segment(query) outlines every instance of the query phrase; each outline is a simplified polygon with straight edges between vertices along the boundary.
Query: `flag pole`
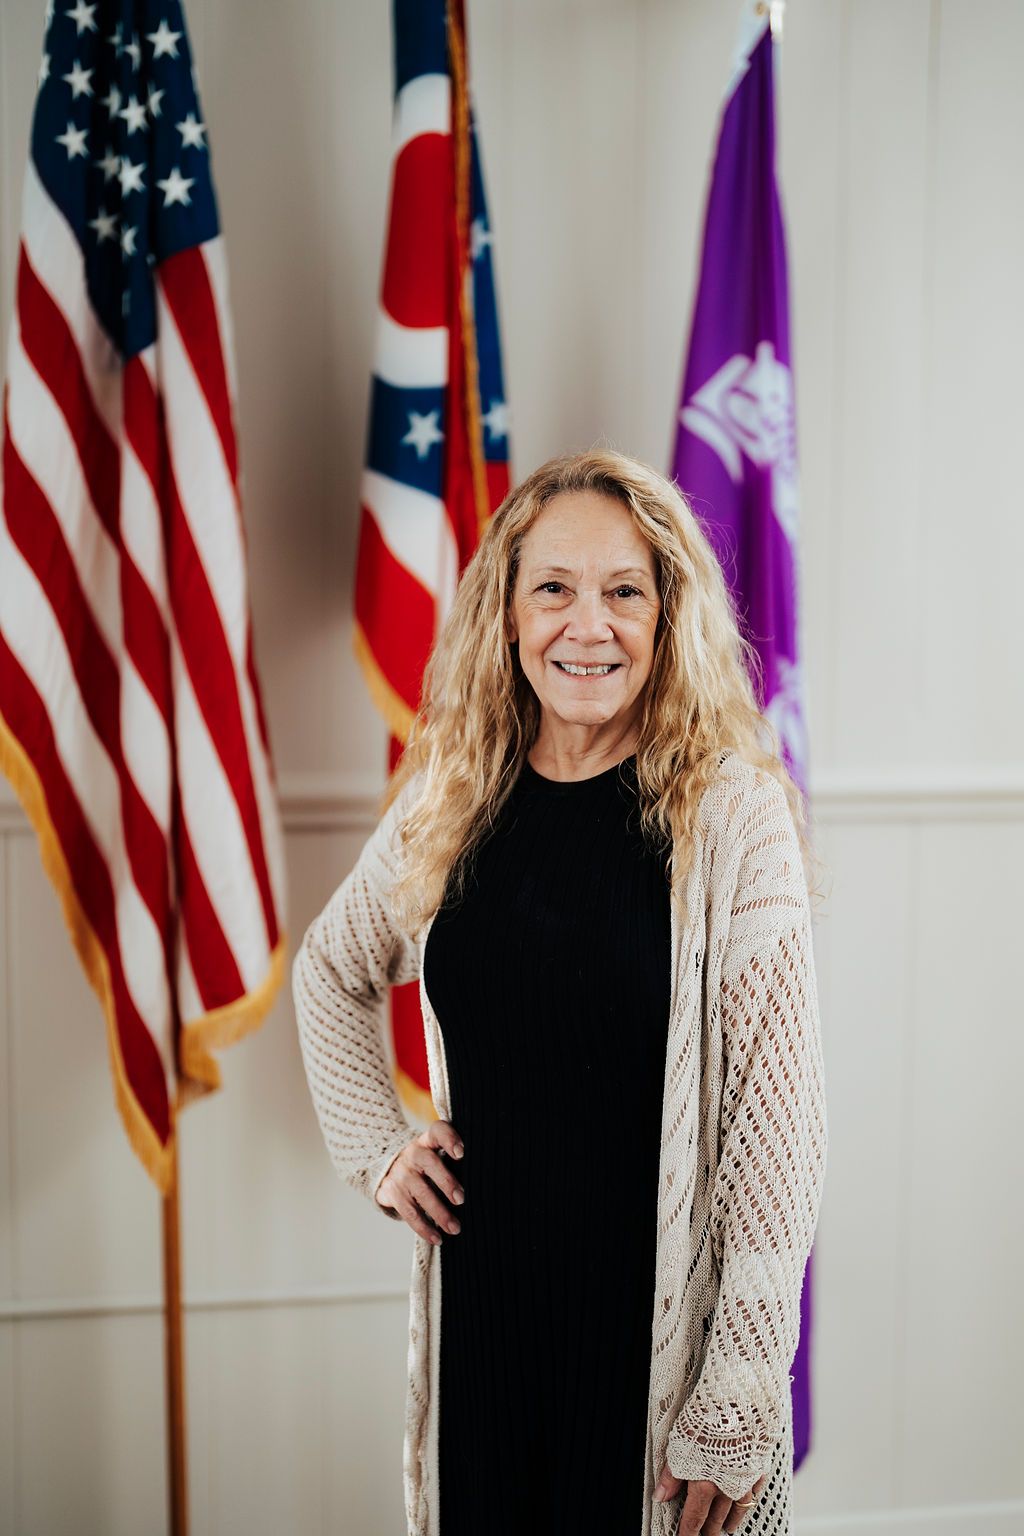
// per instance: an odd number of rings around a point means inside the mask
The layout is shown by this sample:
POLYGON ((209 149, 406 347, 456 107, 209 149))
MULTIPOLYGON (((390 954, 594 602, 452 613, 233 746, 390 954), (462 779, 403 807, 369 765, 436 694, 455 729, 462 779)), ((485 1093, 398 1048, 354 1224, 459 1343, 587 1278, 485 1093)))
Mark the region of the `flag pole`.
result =
POLYGON ((181 1306, 179 1218, 178 1139, 176 1125, 170 1140, 170 1177, 166 1192, 162 1198, 166 1383, 167 1395, 169 1528, 170 1536, 188 1536, 188 1510, 186 1468, 184 1381, 181 1306))

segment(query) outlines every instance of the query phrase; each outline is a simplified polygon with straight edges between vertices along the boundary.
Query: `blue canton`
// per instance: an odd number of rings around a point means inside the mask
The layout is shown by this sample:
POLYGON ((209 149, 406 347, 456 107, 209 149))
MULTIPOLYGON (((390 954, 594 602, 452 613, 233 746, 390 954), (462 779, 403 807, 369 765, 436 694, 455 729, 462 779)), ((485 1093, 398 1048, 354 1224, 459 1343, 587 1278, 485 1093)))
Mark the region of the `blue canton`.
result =
POLYGON ((101 324, 125 360, 145 349, 157 338, 153 268, 168 257, 217 236, 219 226, 208 147, 182 7, 178 0, 49 1, 30 151, 41 182, 66 218, 82 251, 87 289, 101 324))

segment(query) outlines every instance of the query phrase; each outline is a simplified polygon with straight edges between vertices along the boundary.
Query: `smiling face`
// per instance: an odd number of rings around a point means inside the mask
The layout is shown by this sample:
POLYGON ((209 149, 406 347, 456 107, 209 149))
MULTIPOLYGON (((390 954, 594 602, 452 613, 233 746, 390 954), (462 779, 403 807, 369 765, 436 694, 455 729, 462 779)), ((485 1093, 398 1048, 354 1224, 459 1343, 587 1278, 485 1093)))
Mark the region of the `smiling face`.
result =
POLYGON ((549 501, 524 536, 506 629, 510 641, 518 640, 520 663, 541 705, 541 737, 553 733, 585 749, 591 737, 624 738, 639 719, 643 690, 653 667, 655 635, 660 608, 653 551, 622 502, 599 492, 562 492, 549 501))

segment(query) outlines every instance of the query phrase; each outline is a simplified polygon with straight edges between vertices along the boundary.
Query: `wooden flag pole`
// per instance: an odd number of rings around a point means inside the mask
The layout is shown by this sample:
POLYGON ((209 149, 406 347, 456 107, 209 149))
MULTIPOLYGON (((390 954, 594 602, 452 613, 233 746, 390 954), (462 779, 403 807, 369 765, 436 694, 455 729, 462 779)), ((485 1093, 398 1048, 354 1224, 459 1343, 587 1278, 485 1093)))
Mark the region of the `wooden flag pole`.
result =
POLYGON ((188 1536, 188 1501, 187 1497, 184 1386, 181 1305, 178 1179, 178 1140, 176 1127, 171 1139, 170 1182, 162 1200, 163 1222, 164 1297, 167 1404, 169 1521, 170 1536, 188 1536))

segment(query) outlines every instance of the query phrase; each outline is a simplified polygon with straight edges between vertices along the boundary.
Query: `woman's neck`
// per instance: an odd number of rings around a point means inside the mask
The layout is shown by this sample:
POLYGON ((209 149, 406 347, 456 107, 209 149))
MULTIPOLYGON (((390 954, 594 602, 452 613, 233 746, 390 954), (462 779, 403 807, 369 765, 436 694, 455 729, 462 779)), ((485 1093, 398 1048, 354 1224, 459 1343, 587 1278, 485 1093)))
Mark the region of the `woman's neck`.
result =
POLYGON ((593 726, 546 722, 543 717, 536 738, 527 756, 531 766, 545 777, 555 780, 572 781, 593 777, 620 762, 635 751, 638 733, 636 723, 630 722, 624 727, 614 722, 593 726))

